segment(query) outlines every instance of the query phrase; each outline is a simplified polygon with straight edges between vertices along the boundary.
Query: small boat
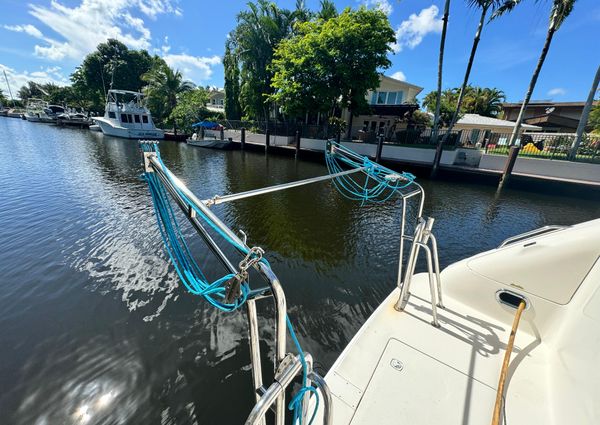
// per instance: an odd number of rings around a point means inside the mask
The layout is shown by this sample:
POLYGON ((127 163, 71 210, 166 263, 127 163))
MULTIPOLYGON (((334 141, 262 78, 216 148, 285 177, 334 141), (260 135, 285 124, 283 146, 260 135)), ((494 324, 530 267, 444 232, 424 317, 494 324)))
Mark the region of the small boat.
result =
POLYGON ((124 90, 111 90, 108 91, 105 109, 105 113, 103 117, 94 117, 94 121, 100 128, 103 133, 110 136, 133 139, 164 139, 164 134, 163 130, 159 129, 154 125, 150 111, 144 104, 142 93, 124 90))
POLYGON ((187 139, 186 143, 192 146, 224 150, 231 149, 235 146, 230 138, 226 139, 223 136, 223 127, 216 123, 208 121, 202 121, 192 125, 193 128, 200 129, 200 135, 196 132, 193 133, 192 137, 187 139))
POLYGON ((89 126, 89 130, 91 131, 98 132, 102 132, 101 127, 97 124, 92 124, 89 126))
POLYGON ((40 99, 35 98, 31 98, 27 100, 26 110, 24 116, 27 121, 34 122, 42 122, 42 118, 46 116, 45 110, 47 106, 47 102, 40 99))
POLYGON ((64 126, 78 127, 80 128, 89 127, 91 123, 91 119, 84 113, 80 112, 68 112, 57 115, 57 125, 64 126))
POLYGON ((191 146, 225 150, 231 149, 235 146, 231 140, 207 139, 194 140, 190 138, 186 140, 187 144, 191 146))
POLYGON ((5 116, 12 118, 23 118, 24 116, 25 110, 21 108, 10 108, 9 110, 8 108, 7 115, 5 116))

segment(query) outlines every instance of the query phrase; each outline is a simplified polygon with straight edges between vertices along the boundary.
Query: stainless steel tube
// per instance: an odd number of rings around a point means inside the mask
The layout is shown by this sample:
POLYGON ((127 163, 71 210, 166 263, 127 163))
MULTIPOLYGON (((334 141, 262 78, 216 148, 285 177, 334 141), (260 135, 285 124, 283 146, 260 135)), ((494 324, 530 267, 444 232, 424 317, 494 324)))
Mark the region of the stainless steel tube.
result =
POLYGON ((318 182, 329 180, 338 177, 363 171, 364 167, 349 170, 330 175, 316 177, 272 186, 229 195, 215 196, 212 198, 201 201, 208 206, 217 205, 223 203, 259 195, 288 189, 318 182))
POLYGON ((309 375, 316 385, 321 391, 321 394, 323 398, 323 425, 329 425, 333 423, 333 408, 332 397, 331 392, 325 380, 319 375, 313 371, 309 375))

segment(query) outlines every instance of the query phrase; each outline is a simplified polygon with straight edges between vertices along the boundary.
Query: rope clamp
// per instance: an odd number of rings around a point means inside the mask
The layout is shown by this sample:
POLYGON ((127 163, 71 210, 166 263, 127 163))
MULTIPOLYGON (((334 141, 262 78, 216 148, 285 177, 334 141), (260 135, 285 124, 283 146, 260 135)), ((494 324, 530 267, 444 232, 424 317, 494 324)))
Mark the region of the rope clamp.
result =
POLYGON ((252 247, 248 252, 246 256, 239 264, 239 270, 232 278, 228 280, 224 286, 225 288, 225 303, 232 304, 241 296, 241 286, 243 282, 247 281, 248 277, 248 269, 261 260, 265 251, 259 247, 252 247))

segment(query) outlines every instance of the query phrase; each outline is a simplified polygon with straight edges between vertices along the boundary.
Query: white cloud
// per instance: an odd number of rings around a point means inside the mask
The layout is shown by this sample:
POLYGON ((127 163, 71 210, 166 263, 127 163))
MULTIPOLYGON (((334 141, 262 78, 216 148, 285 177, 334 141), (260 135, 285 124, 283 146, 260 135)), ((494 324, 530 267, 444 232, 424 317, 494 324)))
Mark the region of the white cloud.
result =
POLYGON ((213 67, 221 64, 222 60, 219 56, 203 57, 194 56, 186 54, 167 54, 162 57, 169 66, 182 72, 184 79, 190 80, 198 84, 202 84, 210 78, 213 72, 213 67))
POLYGON ((59 39, 45 35, 33 25, 26 25, 4 26, 8 30, 24 32, 44 42, 34 46, 34 51, 37 56, 56 61, 67 59, 80 60, 87 54, 93 51, 99 43, 103 42, 110 38, 118 39, 130 47, 137 49, 149 49, 151 42, 151 33, 143 19, 132 14, 139 13, 151 19, 155 19, 159 14, 170 14, 181 15, 181 10, 173 4, 173 0, 82 0, 78 6, 72 7, 65 6, 58 0, 51 0, 50 6, 30 5, 29 13, 59 36, 59 39))
POLYGON ((391 79, 392 78, 402 81, 406 81, 406 77, 404 73, 401 71, 397 71, 391 75, 391 79))
MULTIPOLYGON (((14 69, 0 63, 0 72, 5 71, 10 84, 13 96, 15 97, 18 90, 29 81, 32 81, 40 84, 49 83, 53 83, 62 86, 67 85, 69 82, 67 78, 61 73, 61 68, 57 66, 42 68, 39 70, 31 72, 25 71, 19 72, 14 69)), ((8 90, 3 83, 2 88, 5 96, 9 96, 8 90)))
POLYGON ((437 18, 439 11, 438 6, 432 5, 430 7, 423 9, 417 14, 411 14, 408 19, 401 22, 396 31, 396 43, 391 44, 392 50, 396 53, 402 51, 404 47, 413 49, 420 44, 425 36, 430 33, 441 33, 443 22, 441 18, 437 18))
POLYGON ((391 3, 387 0, 363 0, 361 3, 367 7, 371 7, 373 8, 381 11, 388 16, 393 12, 393 7, 391 3))
POLYGON ((28 25, 16 25, 12 26, 8 25, 4 25, 3 28, 4 28, 11 31, 18 32, 22 32, 36 38, 43 38, 43 35, 39 29, 38 29, 34 26, 30 24, 26 24, 28 25))
POLYGON ((563 96, 567 93, 565 89, 561 88, 554 88, 550 90, 546 93, 550 96, 563 96))

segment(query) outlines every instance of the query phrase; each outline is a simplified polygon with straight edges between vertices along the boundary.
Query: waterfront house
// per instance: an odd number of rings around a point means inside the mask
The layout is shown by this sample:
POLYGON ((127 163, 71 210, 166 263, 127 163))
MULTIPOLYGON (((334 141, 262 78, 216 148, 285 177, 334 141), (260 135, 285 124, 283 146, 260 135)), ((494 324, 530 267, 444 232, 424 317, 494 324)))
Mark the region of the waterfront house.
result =
POLYGON ((206 105, 207 109, 212 112, 217 112, 224 113, 224 109, 225 93, 224 89, 212 88, 208 94, 209 98, 208 102, 206 105))
MULTIPOLYGON (((579 123, 585 103, 586 102, 556 102, 541 100, 543 101, 531 101, 528 105, 525 111, 524 120, 525 123, 537 126, 542 127, 544 132, 553 133, 574 133, 579 123)), ((521 103, 502 103, 503 119, 511 121, 516 121, 521 108, 521 103)), ((598 104, 597 100, 594 105, 598 104)))
POLYGON ((389 134, 393 131, 398 131, 406 128, 408 119, 414 111, 419 108, 415 98, 424 88, 381 74, 379 87, 375 90, 367 91, 366 98, 370 107, 370 113, 357 116, 351 118, 350 113, 346 108, 342 113, 342 119, 347 123, 351 123, 350 133, 353 139, 367 140, 378 134, 389 134))

